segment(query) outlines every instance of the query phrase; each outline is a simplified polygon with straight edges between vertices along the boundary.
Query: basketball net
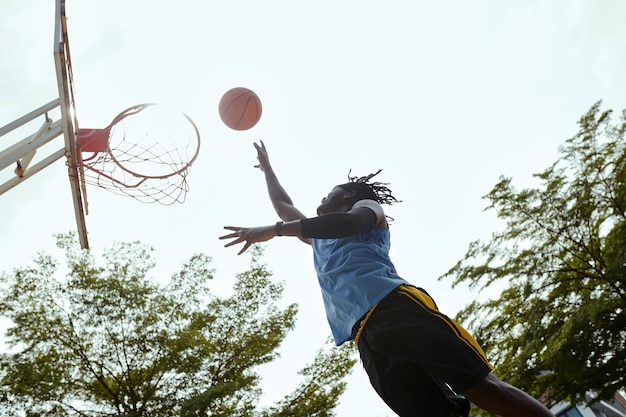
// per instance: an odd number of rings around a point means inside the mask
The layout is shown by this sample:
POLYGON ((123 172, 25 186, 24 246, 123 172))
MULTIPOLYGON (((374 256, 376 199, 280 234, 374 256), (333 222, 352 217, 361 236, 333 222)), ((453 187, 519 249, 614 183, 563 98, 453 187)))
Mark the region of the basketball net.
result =
POLYGON ((198 155, 200 143, 200 137, 197 127, 191 119, 183 113, 167 111, 162 107, 154 104, 141 104, 127 109, 121 113, 104 129, 79 129, 77 135, 78 162, 84 169, 85 182, 108 190, 114 193, 132 197, 140 201, 148 203, 158 202, 165 205, 184 202, 188 190, 187 175, 190 167, 198 155))

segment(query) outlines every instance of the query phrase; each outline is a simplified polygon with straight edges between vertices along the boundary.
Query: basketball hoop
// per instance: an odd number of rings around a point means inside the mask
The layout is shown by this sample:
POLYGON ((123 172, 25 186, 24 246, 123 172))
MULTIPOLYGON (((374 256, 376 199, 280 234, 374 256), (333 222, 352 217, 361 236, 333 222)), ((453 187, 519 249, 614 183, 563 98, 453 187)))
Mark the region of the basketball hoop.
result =
POLYGON ((158 202, 165 205, 184 202, 188 188, 186 177, 190 167, 199 153, 200 141, 199 131, 193 121, 183 113, 168 110, 155 104, 140 104, 122 111, 105 129, 79 129, 77 135, 78 163, 84 168, 85 182, 125 196, 129 196, 146 203, 158 202))

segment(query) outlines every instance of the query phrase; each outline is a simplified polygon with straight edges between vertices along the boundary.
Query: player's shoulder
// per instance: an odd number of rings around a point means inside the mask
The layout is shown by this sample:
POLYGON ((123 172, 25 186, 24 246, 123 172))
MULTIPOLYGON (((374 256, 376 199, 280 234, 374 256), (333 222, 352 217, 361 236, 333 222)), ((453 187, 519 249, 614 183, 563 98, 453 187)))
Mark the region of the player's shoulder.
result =
POLYGON ((352 209, 361 208, 367 208, 371 210, 375 213, 377 220, 377 224, 384 224, 386 221, 384 210, 380 203, 374 200, 368 199, 358 200, 353 206, 352 209))
POLYGON ((384 211, 381 205, 381 204, 374 200, 370 199, 364 199, 357 201, 353 206, 353 208, 364 207, 370 208, 377 211, 380 210, 380 211, 384 211))

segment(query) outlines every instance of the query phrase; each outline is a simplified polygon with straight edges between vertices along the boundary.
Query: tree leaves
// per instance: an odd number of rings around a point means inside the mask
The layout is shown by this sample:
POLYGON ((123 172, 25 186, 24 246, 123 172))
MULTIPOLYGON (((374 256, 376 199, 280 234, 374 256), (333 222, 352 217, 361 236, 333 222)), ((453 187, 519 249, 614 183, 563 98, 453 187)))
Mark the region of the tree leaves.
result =
MULTIPOLYGON (((211 258, 202 254, 194 254, 166 284, 159 284, 147 276, 155 264, 150 248, 138 242, 114 244, 103 256, 105 264, 100 267, 89 251, 79 249, 75 236, 57 235, 57 245, 66 251, 67 275, 59 276, 59 264, 47 255, 38 254, 32 267, 16 268, 12 274, 4 273, 1 278, 0 314, 11 320, 6 342, 13 350, 0 355, 0 410, 12 414, 25 409, 29 415, 66 416, 260 416, 266 413, 256 407, 260 393, 258 368, 278 357, 277 349, 286 335, 295 325, 297 306, 277 307, 285 284, 272 279, 272 275, 261 262, 262 249, 253 248, 250 269, 237 275, 232 296, 223 299, 212 294, 209 285, 214 273, 210 266, 211 258)), ((354 362, 349 351, 334 349, 322 355, 303 373, 315 375, 295 391, 307 393, 293 398, 293 410, 302 409, 304 414, 292 412, 288 415, 330 415, 345 387, 342 381, 354 362), (330 366, 320 358, 336 361, 338 365, 330 366)))
POLYGON ((626 146, 624 140, 626 125, 626 111, 615 125, 611 121, 611 111, 601 112, 599 101, 579 120, 580 131, 560 148, 561 157, 554 164, 535 176, 541 182, 539 187, 517 190, 511 179, 503 177, 485 197, 490 202, 489 206, 506 224, 503 230, 494 233, 488 242, 472 241, 464 258, 440 278, 454 278, 453 284, 467 283, 472 287, 488 287, 497 281, 508 285, 497 299, 471 303, 457 317, 466 323, 492 357, 499 375, 536 396, 547 395, 556 400, 567 398, 573 401, 583 400, 589 391, 595 392, 599 399, 608 398, 626 384, 626 146))

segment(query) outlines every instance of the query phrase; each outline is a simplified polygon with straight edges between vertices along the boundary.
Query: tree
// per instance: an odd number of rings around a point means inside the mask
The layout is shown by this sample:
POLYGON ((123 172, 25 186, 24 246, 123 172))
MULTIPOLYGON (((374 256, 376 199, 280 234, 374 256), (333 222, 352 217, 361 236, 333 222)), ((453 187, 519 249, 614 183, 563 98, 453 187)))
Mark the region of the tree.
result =
POLYGON ((276 350, 295 322, 298 307, 293 304, 281 309, 276 305, 282 294, 284 284, 272 280, 270 272, 260 262, 261 248, 253 249, 250 269, 237 275, 232 296, 221 298, 211 293, 209 283, 214 274, 209 257, 200 253, 192 256, 167 284, 160 285, 146 276, 155 265, 151 249, 137 242, 116 244, 105 253, 106 266, 97 266, 91 252, 79 249, 74 235, 57 235, 57 245, 66 251, 68 275, 58 278, 59 264, 47 254, 37 254, 33 266, 19 268, 1 275, 0 314, 12 322, 5 339, 11 350, 0 355, 0 410, 14 415, 21 409, 28 416, 125 416, 129 417, 192 416, 269 416, 268 412, 293 416, 331 416, 345 385, 343 379, 355 363, 353 349, 324 346, 313 363, 301 371, 307 379, 281 402, 270 408, 259 408, 257 404, 260 394, 258 367, 277 358, 276 350))
POLYGON ((494 233, 488 242, 473 241, 464 257, 441 278, 453 278, 453 285, 465 284, 488 287, 497 282, 504 282, 506 287, 497 298, 470 304, 456 316, 468 326, 490 354, 500 376, 537 396, 542 395, 553 400, 582 401, 588 391, 596 392, 598 399, 608 399, 626 383, 626 146, 624 140, 626 128, 626 110, 616 124, 611 122, 611 111, 601 112, 599 101, 579 121, 580 131, 560 148, 560 158, 542 173, 536 174, 540 184, 537 188, 516 190, 510 178, 502 177, 486 197, 490 202, 488 208, 496 211, 499 218, 505 221, 504 230, 494 233))

